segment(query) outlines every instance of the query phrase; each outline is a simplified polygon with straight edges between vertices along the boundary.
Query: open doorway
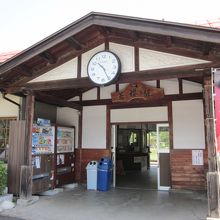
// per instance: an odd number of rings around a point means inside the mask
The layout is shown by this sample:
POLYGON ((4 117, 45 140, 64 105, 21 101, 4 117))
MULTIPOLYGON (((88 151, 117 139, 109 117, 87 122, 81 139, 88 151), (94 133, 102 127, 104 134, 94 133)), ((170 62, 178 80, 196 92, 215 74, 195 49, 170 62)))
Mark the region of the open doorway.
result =
MULTIPOLYGON (((115 177, 114 179, 116 187, 130 188, 149 189, 160 189, 160 176, 159 161, 160 161, 158 157, 159 153, 158 148, 159 145, 165 145, 161 142, 166 142, 166 147, 169 139, 169 132, 161 133, 162 129, 158 130, 158 123, 129 123, 127 124, 119 124, 115 126, 115 149, 113 150, 115 157, 115 177)), ((169 161, 167 161, 167 168, 169 171, 169 161)), ((163 173, 164 176, 168 176, 167 175, 163 173)))

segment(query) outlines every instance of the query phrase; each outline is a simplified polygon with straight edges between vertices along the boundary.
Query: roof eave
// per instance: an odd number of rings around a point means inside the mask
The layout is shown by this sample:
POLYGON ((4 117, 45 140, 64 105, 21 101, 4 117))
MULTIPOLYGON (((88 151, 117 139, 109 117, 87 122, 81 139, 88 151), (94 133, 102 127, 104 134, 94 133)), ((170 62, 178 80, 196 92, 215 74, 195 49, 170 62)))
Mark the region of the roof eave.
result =
POLYGON ((108 14, 95 12, 92 12, 81 18, 67 26, 35 44, 0 65, 0 75, 8 71, 50 48, 72 36, 76 34, 90 26, 95 25, 118 28, 126 30, 131 30, 156 34, 178 37, 192 40, 196 40, 220 44, 220 30, 216 30, 211 28, 182 24, 171 22, 153 20, 126 16, 108 14))

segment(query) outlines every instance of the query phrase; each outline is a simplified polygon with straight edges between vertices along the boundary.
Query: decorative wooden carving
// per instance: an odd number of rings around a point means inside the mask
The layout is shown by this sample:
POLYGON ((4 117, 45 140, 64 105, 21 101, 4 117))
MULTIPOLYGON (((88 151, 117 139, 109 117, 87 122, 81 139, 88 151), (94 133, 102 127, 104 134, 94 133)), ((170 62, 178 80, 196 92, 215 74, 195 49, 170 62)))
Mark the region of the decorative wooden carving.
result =
POLYGON ((146 85, 139 81, 137 81, 134 83, 129 84, 123 91, 115 92, 114 91, 111 95, 112 99, 112 102, 127 102, 141 100, 148 101, 152 101, 163 98, 164 96, 164 90, 160 88, 156 88, 149 86, 146 85))

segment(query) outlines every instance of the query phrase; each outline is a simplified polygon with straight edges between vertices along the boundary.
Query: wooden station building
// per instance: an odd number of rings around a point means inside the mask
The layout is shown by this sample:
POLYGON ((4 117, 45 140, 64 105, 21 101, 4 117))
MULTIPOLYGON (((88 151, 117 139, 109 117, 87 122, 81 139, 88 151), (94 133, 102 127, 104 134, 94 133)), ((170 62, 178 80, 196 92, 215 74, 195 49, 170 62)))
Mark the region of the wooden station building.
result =
MULTIPOLYGON (((31 134, 34 117, 34 105, 35 101, 52 105, 48 110, 46 105, 41 110, 47 113, 47 117, 56 123, 75 126, 76 132, 74 181, 85 182, 86 178, 86 165, 91 160, 96 160, 101 157, 114 155, 115 151, 111 149, 116 136, 112 131, 117 128, 131 127, 138 124, 142 126, 154 124, 158 127, 166 127, 169 134, 169 151, 161 150, 160 171, 159 178, 161 187, 165 186, 174 189, 204 189, 208 187, 210 216, 218 216, 218 181, 216 152, 215 147, 213 105, 212 97, 213 75, 220 65, 220 30, 204 27, 161 21, 92 12, 27 49, 0 65, 0 91, 5 94, 14 94, 26 98, 25 113, 24 165, 31 174, 31 134), (89 70, 88 64, 93 56, 101 51, 110 52, 116 55, 119 67, 117 74, 111 68, 116 69, 105 61, 95 64, 89 70), (103 81, 98 85, 88 78, 88 71, 93 71, 90 77, 100 74, 103 81), (111 71, 117 76, 106 85, 105 80, 110 78, 111 71), (54 110, 56 111, 55 118, 51 119, 54 110), (92 70, 98 66, 97 73, 92 70), (208 181, 206 176, 208 171, 208 181)), ((32 193, 27 181, 23 189, 25 195, 32 193)), ((26 181, 29 177, 27 173, 22 176, 26 181)), ((98 57, 98 61, 105 57, 98 57)))

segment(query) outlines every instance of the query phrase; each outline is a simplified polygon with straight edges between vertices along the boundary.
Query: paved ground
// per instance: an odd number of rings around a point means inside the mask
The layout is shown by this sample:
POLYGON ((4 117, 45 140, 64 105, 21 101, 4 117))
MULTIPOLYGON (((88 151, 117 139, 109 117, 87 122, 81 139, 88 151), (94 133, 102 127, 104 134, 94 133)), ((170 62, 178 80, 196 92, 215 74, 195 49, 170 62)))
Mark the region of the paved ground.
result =
POLYGON ((24 219, 13 217, 1 216, 0 214, 0 220, 24 220, 24 219))
POLYGON ((53 196, 41 196, 39 201, 27 207, 16 206, 14 209, 5 211, 0 214, 7 216, 22 218, 28 220, 107 220, 147 220, 145 219, 154 220, 199 220, 206 219, 207 209, 207 202, 205 194, 200 192, 188 192, 184 191, 172 192, 153 191, 147 190, 122 189, 118 188, 114 190, 113 189, 107 192, 92 191, 88 191, 83 187, 81 186, 71 191, 66 191, 53 196))

